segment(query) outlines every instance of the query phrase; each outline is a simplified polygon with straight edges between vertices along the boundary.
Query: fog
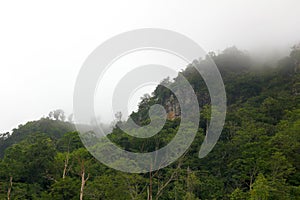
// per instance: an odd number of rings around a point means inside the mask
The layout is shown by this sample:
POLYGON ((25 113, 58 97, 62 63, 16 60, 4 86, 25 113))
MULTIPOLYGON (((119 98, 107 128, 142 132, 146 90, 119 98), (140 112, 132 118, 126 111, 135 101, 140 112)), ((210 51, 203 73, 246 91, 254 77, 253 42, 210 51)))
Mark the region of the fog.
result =
MULTIPOLYGON (((72 113, 73 90, 77 75, 83 62, 92 51, 104 41, 117 34, 134 29, 148 27, 161 28, 173 30, 188 36, 202 46, 204 50, 217 52, 234 45, 240 49, 245 50, 263 60, 285 55, 289 52, 290 47, 300 41, 300 1, 296 0, 269 1, 255 0, 237 1, 239 0, 219 1, 215 0, 207 1, 192 0, 188 1, 178 1, 170 0, 160 1, 156 0, 148 1, 135 0, 129 1, 50 1, 46 2, 30 1, 0 1, 0 96, 1 100, 0 109, 0 133, 8 131, 22 123, 45 116, 52 110, 59 108, 63 109, 68 114, 72 113)), ((136 94, 130 105, 133 109, 141 92, 136 94)), ((177 63, 178 70, 183 68, 182 63, 177 63)))

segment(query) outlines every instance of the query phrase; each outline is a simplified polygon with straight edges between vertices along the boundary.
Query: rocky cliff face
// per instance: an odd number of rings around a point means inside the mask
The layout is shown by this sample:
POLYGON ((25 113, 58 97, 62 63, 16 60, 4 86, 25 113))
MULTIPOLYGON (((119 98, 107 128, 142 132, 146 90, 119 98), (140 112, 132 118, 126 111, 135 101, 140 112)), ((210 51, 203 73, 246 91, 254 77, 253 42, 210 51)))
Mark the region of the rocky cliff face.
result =
MULTIPOLYGON (((180 117, 181 113, 181 110, 180 105, 178 101, 174 96, 172 93, 171 96, 165 100, 164 106, 167 112, 167 119, 169 120, 173 120, 180 117)), ((205 105, 210 103, 210 97, 208 93, 205 92, 200 95, 199 93, 196 93, 198 101, 200 108, 204 106, 205 105)), ((188 99, 190 98, 187 94, 183 100, 185 104, 186 103, 188 104, 190 100, 188 99)), ((192 110, 192 106, 191 104, 191 108, 192 110)))
POLYGON ((178 100, 174 98, 173 93, 170 97, 170 98, 167 99, 165 103, 165 108, 167 112, 167 119, 170 120, 174 120, 176 118, 180 117, 181 109, 180 111, 180 106, 178 100))

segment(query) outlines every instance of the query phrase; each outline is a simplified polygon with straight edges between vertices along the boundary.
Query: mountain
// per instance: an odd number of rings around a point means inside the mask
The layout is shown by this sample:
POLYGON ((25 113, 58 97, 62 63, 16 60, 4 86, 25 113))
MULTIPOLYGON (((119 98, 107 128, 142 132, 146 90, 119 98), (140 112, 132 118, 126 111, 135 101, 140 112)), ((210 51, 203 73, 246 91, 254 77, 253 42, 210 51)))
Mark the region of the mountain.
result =
MULTIPOLYGON (((1 151, 4 156, 0 161, 0 199, 52 199, 56 200, 67 199, 77 199, 81 196, 86 200, 99 199, 119 200, 136 199, 187 199, 191 200, 208 199, 226 199, 230 200, 259 199, 299 199, 300 193, 300 47, 295 46, 289 56, 279 59, 276 65, 259 64, 245 53, 234 47, 225 50, 218 55, 212 52, 208 55, 214 60, 222 75, 225 86, 227 98, 227 116, 222 134, 214 148, 206 157, 199 159, 198 152, 205 136, 210 119, 211 108, 209 95, 204 81, 191 64, 179 74, 184 76, 191 84, 198 99, 201 115, 198 132, 191 146, 183 156, 167 167, 151 173, 133 174, 125 173, 109 168, 96 160, 83 146, 77 132, 71 132, 75 129, 70 123, 51 119, 43 119, 29 123, 14 130, 11 135, 3 137, 0 142, 1 151)), ((141 126, 151 123, 148 113, 151 106, 158 103, 165 107, 168 113, 168 118, 162 129, 156 135, 146 139, 133 137, 122 131, 118 126, 125 122, 119 121, 117 125, 107 137, 121 148, 133 152, 150 152, 165 146, 174 138, 181 124, 181 109, 176 96, 166 87, 159 85, 151 95, 145 95, 139 105, 138 111, 131 114, 132 119, 141 126)), ((180 86, 180 78, 177 77, 173 80, 166 79, 162 81, 172 88, 180 86)), ((195 66, 200 67, 206 64, 208 57, 193 61, 195 66)), ((113 159, 116 155, 109 149, 103 144, 105 151, 113 159)), ((136 168, 136 163, 132 160, 126 163, 128 167, 136 168)), ((115 159, 115 166, 122 164, 123 160, 115 159)), ((96 139, 94 148, 98 148, 96 139)), ((185 99, 189 98, 188 94, 185 99)))
MULTIPOLYGON (((256 62, 249 56, 235 47, 231 47, 223 51, 221 54, 217 55, 213 52, 209 53, 210 57, 216 64, 222 76, 226 91, 227 99, 227 104, 229 108, 233 105, 241 105, 251 101, 256 101, 257 104, 261 104, 266 97, 275 98, 282 103, 282 110, 287 109, 296 105, 299 99, 300 89, 300 61, 299 48, 292 49, 291 55, 279 60, 277 66, 272 66, 264 65, 256 66, 256 62)), ((150 106, 157 103, 163 105, 168 113, 168 119, 172 120, 180 115, 180 107, 175 95, 170 90, 160 84, 155 90, 152 95, 142 99, 139 106, 138 112, 132 113, 131 117, 138 123, 141 124, 147 119, 147 114, 150 106)), ((198 100, 201 109, 205 105, 210 104, 210 97, 205 82, 193 66, 189 65, 185 70, 179 73, 187 79, 193 88, 198 100)), ((176 88, 179 84, 178 77, 171 81, 169 77, 161 82, 167 85, 171 88, 176 88)), ((195 60, 193 65, 201 69, 202 65, 205 66, 207 59, 195 60)), ((187 95, 186 99, 190 98, 187 95)))

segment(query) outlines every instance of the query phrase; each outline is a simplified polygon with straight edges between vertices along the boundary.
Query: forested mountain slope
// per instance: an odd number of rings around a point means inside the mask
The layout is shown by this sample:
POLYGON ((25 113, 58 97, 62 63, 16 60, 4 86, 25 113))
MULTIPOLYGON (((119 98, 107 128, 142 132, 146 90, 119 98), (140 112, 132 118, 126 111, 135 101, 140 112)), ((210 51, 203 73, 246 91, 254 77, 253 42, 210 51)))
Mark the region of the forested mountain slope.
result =
MULTIPOLYGON (((233 47, 225 50, 218 55, 213 53, 209 54, 217 65, 222 75, 226 89, 228 105, 226 122, 221 136, 215 148, 203 159, 198 159, 198 152, 206 131, 210 115, 210 99, 204 82, 190 65, 182 73, 191 83, 197 95, 201 109, 201 120, 196 138, 186 154, 175 163, 165 168, 152 173, 140 174, 127 174, 108 168, 94 159, 82 145, 77 133, 63 127, 59 127, 57 123, 64 123, 57 120, 45 119, 47 123, 39 123, 38 128, 19 128, 11 135, 26 135, 12 144, 8 139, 1 141, 2 145, 8 143, 4 157, 0 163, 0 198, 5 200, 8 196, 12 199, 77 199, 81 196, 85 199, 107 199, 111 200, 128 199, 186 199, 190 200, 207 199, 300 199, 300 49, 296 47, 292 50, 290 55, 282 59, 274 66, 256 65, 249 56, 233 47), (46 124, 57 124, 48 132, 46 124)), ((138 112, 131 114, 132 118, 138 123, 144 125, 149 123, 148 111, 150 106, 156 103, 161 103, 168 111, 168 119, 164 127, 157 135, 147 139, 138 139, 130 136, 116 128, 107 137, 124 149, 136 152, 149 152, 166 145, 174 136, 180 124, 180 111, 176 102, 176 98, 166 87, 158 86, 152 96, 145 96, 140 103, 138 112)), ((206 63, 205 58, 194 62, 199 66, 206 63)), ((176 80, 163 80, 171 85, 177 85, 176 80)))

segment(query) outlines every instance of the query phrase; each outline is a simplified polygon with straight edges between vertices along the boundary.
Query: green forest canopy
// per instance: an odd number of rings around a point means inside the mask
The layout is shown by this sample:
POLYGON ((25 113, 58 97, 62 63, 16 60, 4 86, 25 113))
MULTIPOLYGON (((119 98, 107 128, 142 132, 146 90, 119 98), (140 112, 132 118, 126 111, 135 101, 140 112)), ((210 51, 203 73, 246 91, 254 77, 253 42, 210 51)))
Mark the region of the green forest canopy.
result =
MULTIPOLYGON (((209 119, 210 101, 205 84, 199 76, 190 65, 181 73, 189 80, 198 97, 202 116, 196 138, 186 154, 175 163, 165 168, 152 173, 138 174, 127 174, 108 168, 93 158, 83 146, 79 137, 72 124, 64 121, 64 117, 48 117, 21 125, 10 134, 3 134, 0 140, 0 199, 7 199, 87 199, 107 199, 111 200, 132 199, 243 199, 300 199, 300 62, 300 48, 295 46, 288 57, 280 59, 276 66, 256 66, 249 56, 233 47, 225 50, 221 54, 210 53, 211 58, 215 61, 223 77, 228 99, 228 108, 226 122, 221 137, 212 152, 203 159, 198 159, 198 151, 203 140, 209 119)), ((168 143, 176 133, 177 128, 180 124, 180 118, 167 121, 163 129, 154 138, 144 139, 139 139, 131 137, 116 127, 108 137, 122 148, 132 151, 151 151, 168 143)), ((172 94, 164 87, 158 86, 152 95, 140 103, 138 112, 131 115, 136 122, 143 125, 149 123, 148 112, 150 106, 156 103, 164 104, 172 94)), ((200 65, 206 63, 204 59, 196 62, 200 65)), ((176 84, 176 79, 169 84, 176 84)))

